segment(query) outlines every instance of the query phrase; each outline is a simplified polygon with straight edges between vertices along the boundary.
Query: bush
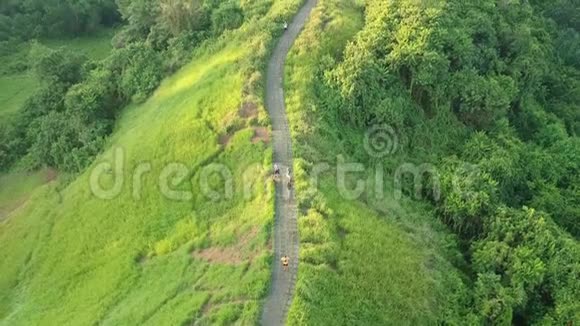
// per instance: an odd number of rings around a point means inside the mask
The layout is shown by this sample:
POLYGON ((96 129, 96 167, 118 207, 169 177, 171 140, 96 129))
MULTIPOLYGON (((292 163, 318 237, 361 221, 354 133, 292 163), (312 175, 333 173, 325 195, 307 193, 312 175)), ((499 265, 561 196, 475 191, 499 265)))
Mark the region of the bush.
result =
POLYGON ((497 197, 497 182, 486 172, 479 167, 453 158, 445 161, 443 170, 441 174, 441 187, 442 199, 440 203, 439 211, 446 221, 449 224, 460 234, 467 237, 477 237, 482 230, 483 224, 483 218, 493 210, 493 206, 497 197))
MULTIPOLYGON (((11 29, 12 21, 10 17, 3 14, 0 14, 0 41, 5 41, 10 39, 11 37, 11 29)), ((1 55, 1 50, 0 53, 1 55)))
POLYGON ((16 159, 18 158, 16 154, 20 152, 18 147, 20 147, 18 143, 14 143, 19 139, 14 137, 15 135, 15 130, 8 124, 1 123, 0 126, 0 171, 4 171, 8 170, 16 159))
POLYGON ((125 98, 134 100, 138 102, 144 100, 159 84, 163 76, 163 71, 159 68, 163 66, 160 55, 150 47, 145 44, 140 42, 131 45, 124 49, 119 50, 118 58, 123 68, 119 84, 119 91, 125 98))
POLYGON ((239 6, 232 2, 228 1, 220 5, 217 9, 212 12, 211 17, 211 21, 212 29, 213 33, 217 35, 221 34, 225 30, 235 29, 241 26, 243 22, 244 18, 243 12, 239 6))
POLYGON ((94 32, 102 26, 112 26, 119 21, 120 16, 114 0, 84 1, 62 1, 28 0, 26 1, 5 1, 0 8, 0 41, 9 38, 18 38, 25 40, 37 37, 50 37, 77 36, 84 33, 94 32))
POLYGON ((140 39, 141 38, 140 31, 135 28, 129 26, 122 29, 116 33, 111 42, 114 48, 119 49, 123 48, 132 43, 140 39))
POLYGON ((116 109, 118 102, 116 97, 114 79, 111 72, 103 69, 98 69, 93 71, 88 79, 82 83, 72 86, 68 91, 64 99, 65 106, 66 110, 71 112, 80 118, 85 123, 89 123, 94 121, 109 120, 114 119, 116 109))
POLYGON ((81 81, 83 76, 83 65, 87 60, 86 56, 64 49, 52 50, 38 44, 33 44, 31 52, 31 59, 34 64, 35 71, 40 80, 50 83, 61 83, 71 85, 81 81))
POLYGON ((64 111, 63 98, 67 91, 68 87, 61 83, 50 83, 36 91, 34 94, 25 101, 22 112, 22 121, 30 122, 39 117, 47 114, 53 111, 64 111))
POLYGON ((33 169, 42 166, 50 166, 66 172, 79 172, 89 164, 94 156, 99 152, 103 145, 104 137, 109 133, 111 125, 105 122, 83 123, 81 118, 70 113, 66 112, 52 112, 36 120, 28 131, 28 136, 32 144, 28 154, 28 168, 33 169))
MULTIPOLYGON (((32 169, 42 166, 48 166, 71 172, 77 172, 84 168, 101 149, 104 139, 112 130, 117 111, 129 101, 142 102, 158 87, 165 74, 176 70, 188 61, 194 47, 209 35, 212 25, 219 32, 242 25, 243 15, 241 9, 232 2, 221 4, 217 1, 146 1, 118 1, 119 10, 128 22, 127 26, 116 35, 113 42, 116 48, 107 59, 100 62, 88 61, 86 57, 64 49, 53 50, 33 42, 28 58, 11 61, 16 63, 4 68, 1 73, 27 70, 30 64, 44 85, 26 101, 13 127, 2 129, 0 135, 0 169, 7 169, 21 158, 21 166, 32 169)), ((0 15, 0 34, 13 27, 7 22, 26 27, 21 36, 42 35, 60 31, 73 34, 79 31, 93 29, 104 19, 106 24, 114 23, 116 16, 112 0, 106 0, 99 4, 99 15, 87 16, 86 8, 73 8, 65 4, 58 6, 46 17, 37 17, 38 12, 13 14, 9 17, 0 15), (62 14, 79 13, 75 21, 52 19, 62 14), (26 25, 35 16, 35 23, 26 25)), ((0 39, 0 54, 15 54, 13 41, 0 39)), ((24 8, 11 8, 18 12, 24 8)), ((46 4, 38 2, 39 8, 46 4)))
POLYGON ((194 32, 190 33, 185 33, 169 40, 168 47, 164 54, 165 71, 172 73, 176 71, 190 60, 192 53, 192 51, 201 41, 207 37, 206 32, 194 32))

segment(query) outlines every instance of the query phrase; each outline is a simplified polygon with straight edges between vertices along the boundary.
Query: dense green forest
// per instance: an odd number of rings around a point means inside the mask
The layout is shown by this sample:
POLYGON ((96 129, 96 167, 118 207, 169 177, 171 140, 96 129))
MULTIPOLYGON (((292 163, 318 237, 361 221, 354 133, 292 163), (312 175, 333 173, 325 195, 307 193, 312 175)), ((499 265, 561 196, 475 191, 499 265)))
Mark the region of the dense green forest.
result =
POLYGON ((64 172, 81 172, 102 149, 105 139, 112 131, 115 120, 122 108, 130 102, 143 102, 159 84, 162 78, 174 72, 190 59, 192 50, 208 37, 217 37, 226 30, 240 27, 244 20, 244 14, 236 1, 141 1, 12 1, 0 6, 0 53, 7 55, 19 48, 22 41, 34 37, 70 37, 83 33, 88 33, 122 22, 126 22, 112 41, 115 49, 106 59, 95 61, 67 49, 51 49, 38 45, 33 45, 29 55, 9 63, 8 72, 30 70, 34 72, 43 85, 25 102, 20 113, 8 123, 0 123, 0 170, 7 170, 16 165, 19 169, 34 170, 42 166, 49 166, 64 172), (19 24, 27 26, 21 29, 19 24))
POLYGON ((7 0, 0 3, 0 43, 16 39, 26 39, 49 36, 54 37, 71 36, 91 33, 103 27, 112 26, 121 21, 115 0, 83 0, 79 1, 67 0, 29 0, 25 1, 17 0, 7 0))
MULTIPOLYGON (((406 147, 410 151, 421 151, 428 143, 430 155, 455 154, 458 161, 479 165, 489 177, 487 183, 495 189, 489 196, 496 197, 510 207, 532 206, 550 212, 556 222, 575 236, 580 236, 578 177, 580 148, 577 135, 580 131, 580 88, 578 55, 580 47, 577 22, 580 9, 565 1, 544 10, 539 6, 519 2, 507 3, 490 1, 473 3, 437 2, 425 7, 403 1, 383 6, 370 1, 367 13, 367 26, 355 43, 347 48, 345 62, 328 75, 339 98, 343 100, 337 105, 349 122, 358 126, 387 122, 409 138, 406 147), (434 139, 428 130, 415 127, 426 119, 455 119, 464 126, 463 130, 457 128, 434 139), (570 12, 566 17, 553 16, 560 11, 570 12)), ((442 207, 448 219, 468 236, 470 231, 478 231, 480 226, 472 220, 480 213, 472 206, 468 212, 461 207, 442 207)))
MULTIPOLYGON (((341 130, 335 144, 350 144, 348 154, 359 161, 384 164, 392 174, 404 163, 430 163, 437 167, 438 177, 423 178, 423 190, 418 197, 431 204, 435 214, 456 236, 465 261, 456 263, 466 276, 468 289, 454 313, 439 321, 454 324, 569 324, 580 320, 580 252, 577 240, 580 236, 580 71, 580 3, 573 1, 388 1, 370 0, 365 2, 365 25, 339 56, 331 52, 316 60, 315 95, 312 128, 318 132, 314 138, 334 134, 331 129, 341 130), (399 154, 386 160, 369 158, 351 130, 363 131, 386 123, 398 133, 399 154)), ((416 185, 412 175, 405 175, 403 192, 410 197, 416 197, 416 185)), ((325 154, 304 156, 314 162, 325 154)))

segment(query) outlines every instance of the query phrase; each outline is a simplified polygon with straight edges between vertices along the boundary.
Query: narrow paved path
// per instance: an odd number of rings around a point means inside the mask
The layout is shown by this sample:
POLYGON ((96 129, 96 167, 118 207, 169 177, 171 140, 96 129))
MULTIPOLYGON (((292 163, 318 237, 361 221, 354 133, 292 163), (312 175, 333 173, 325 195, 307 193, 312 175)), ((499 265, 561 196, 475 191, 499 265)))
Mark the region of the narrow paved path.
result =
MULTIPOLYGON (((297 219, 297 210, 294 193, 288 190, 285 181, 277 183, 276 190, 274 244, 274 260, 272 270, 271 290, 265 302, 262 318, 262 324, 266 326, 285 324, 288 310, 292 301, 298 270, 299 243, 297 219), (290 260, 290 266, 287 272, 283 271, 280 260, 286 254, 290 260)), ((286 176, 286 169, 292 167, 293 160, 291 138, 288 122, 286 115, 283 81, 285 61, 291 46, 295 41, 316 4, 318 0, 307 0, 279 41, 270 60, 267 73, 266 104, 272 122, 273 134, 273 160, 282 168, 282 175, 286 176)))

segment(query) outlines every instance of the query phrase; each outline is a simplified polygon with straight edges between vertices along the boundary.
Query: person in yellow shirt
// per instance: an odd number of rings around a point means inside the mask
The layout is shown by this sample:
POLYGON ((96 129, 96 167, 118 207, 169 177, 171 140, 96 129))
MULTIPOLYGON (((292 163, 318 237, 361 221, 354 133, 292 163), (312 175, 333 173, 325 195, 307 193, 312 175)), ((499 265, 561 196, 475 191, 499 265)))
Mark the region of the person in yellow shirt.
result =
POLYGON ((281 260, 284 271, 288 271, 289 263, 289 257, 285 255, 285 256, 282 257, 281 260))

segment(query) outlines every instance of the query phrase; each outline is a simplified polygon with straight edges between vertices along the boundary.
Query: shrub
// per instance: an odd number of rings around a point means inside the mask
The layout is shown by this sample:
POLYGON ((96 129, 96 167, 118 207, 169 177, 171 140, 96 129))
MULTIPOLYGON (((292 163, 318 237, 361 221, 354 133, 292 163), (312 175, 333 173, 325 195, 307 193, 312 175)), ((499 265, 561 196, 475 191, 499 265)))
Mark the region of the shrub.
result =
POLYGON ((62 171, 69 172, 79 172, 91 162, 93 156, 99 152, 103 144, 104 138, 109 132, 111 125, 105 122, 97 122, 88 124, 84 123, 81 118, 68 112, 50 112, 50 113, 34 121, 28 131, 28 137, 31 141, 32 145, 28 152, 28 168, 37 168, 44 165, 54 167, 62 171))
POLYGON ((36 91, 34 94, 25 101, 22 112, 22 120, 28 123, 39 117, 47 114, 53 111, 61 111, 64 109, 63 102, 63 98, 67 91, 67 86, 61 83, 50 83, 36 91))
POLYGON ((167 49, 164 53, 165 72, 172 73, 176 71, 190 60, 192 54, 192 50, 205 39, 207 38, 207 32, 192 32, 190 33, 184 33, 177 37, 172 38, 169 40, 167 49))
POLYGON ((243 12, 239 6, 232 2, 228 1, 220 5, 217 9, 212 12, 211 17, 212 29, 213 33, 217 35, 222 33, 223 31, 231 29, 235 29, 241 26, 243 22, 244 18, 243 12))
POLYGON ((119 59, 123 68, 121 77, 119 83, 119 91, 128 99, 130 98, 138 102, 144 100, 159 84, 163 76, 163 72, 161 71, 162 63, 160 55, 150 47, 143 43, 139 42, 131 45, 124 49, 119 50, 119 59))
POLYGON ((12 21, 10 17, 3 14, 0 14, 0 41, 5 41, 10 39, 11 37, 11 29, 12 21))
POLYGON ((31 52, 31 59, 34 63, 35 70, 40 80, 51 83, 61 83, 70 85, 79 82, 83 76, 83 65, 88 59, 84 56, 65 49, 52 50, 46 47, 34 43, 31 52))
POLYGON ((98 69, 93 71, 88 79, 82 83, 72 86, 68 91, 64 99, 65 106, 66 110, 73 112, 77 116, 81 118, 83 122, 88 123, 92 121, 109 120, 113 119, 115 115, 115 109, 118 103, 116 98, 114 80, 111 72, 103 69, 98 69))

